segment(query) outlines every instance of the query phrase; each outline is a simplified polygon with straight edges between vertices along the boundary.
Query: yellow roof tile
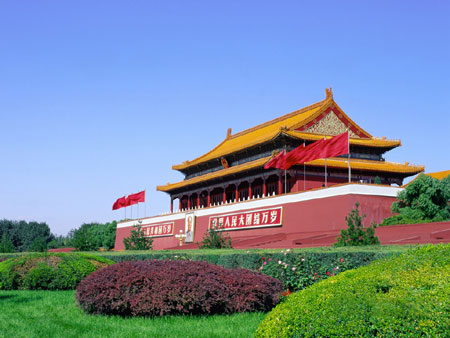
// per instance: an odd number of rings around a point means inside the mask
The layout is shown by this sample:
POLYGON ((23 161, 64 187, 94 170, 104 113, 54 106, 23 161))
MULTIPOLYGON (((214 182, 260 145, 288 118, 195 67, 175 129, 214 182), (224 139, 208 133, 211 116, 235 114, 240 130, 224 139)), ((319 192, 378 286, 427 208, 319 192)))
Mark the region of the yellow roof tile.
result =
POLYGON ((416 179, 422 175, 426 175, 436 179, 440 180, 449 176, 450 174, 450 170, 446 170, 446 171, 435 172, 431 173, 422 173, 419 175, 417 175, 413 180, 402 186, 404 187, 408 186, 410 184, 416 180, 416 179))
POLYGON ((275 137, 284 127, 288 128, 293 125, 297 124, 301 121, 306 119, 319 111, 327 100, 325 100, 315 104, 265 123, 228 137, 217 146, 209 152, 191 161, 187 161, 182 164, 172 166, 173 169, 182 169, 213 159, 221 157, 234 152, 269 140, 275 137))
MULTIPOLYGON (((199 176, 186 180, 175 183, 169 183, 163 186, 157 186, 157 190, 160 191, 169 192, 175 189, 186 187, 195 184, 208 181, 212 179, 238 173, 247 170, 262 167, 270 160, 271 156, 263 158, 236 166, 199 176)), ((367 160, 351 159, 350 162, 351 169, 361 169, 371 171, 398 173, 412 175, 424 171, 424 166, 413 165, 390 162, 384 162, 367 160)), ((327 167, 348 169, 347 159, 343 158, 327 158, 327 167)), ((325 159, 320 159, 305 163, 308 166, 317 166, 324 167, 325 163, 325 159)))
POLYGON ((224 169, 203 175, 199 176, 186 180, 175 183, 169 183, 166 185, 161 186, 157 186, 157 191, 163 191, 167 192, 175 189, 210 180, 216 178, 225 176, 241 172, 247 170, 264 166, 268 161, 272 157, 270 156, 263 158, 224 169))
MULTIPOLYGON (((401 145, 401 140, 389 140, 374 137, 370 138, 350 138, 350 145, 359 145, 373 147, 389 148, 393 148, 401 145)), ((325 137, 323 135, 296 131, 286 131, 285 133, 288 135, 298 139, 314 141, 318 140, 325 137)), ((333 136, 325 136, 326 138, 330 138, 333 136)))
POLYGON ((235 134, 235 135, 228 134, 224 141, 223 141, 212 150, 197 158, 191 161, 186 161, 181 164, 172 166, 172 169, 181 170, 210 160, 217 159, 237 151, 263 143, 275 138, 281 133, 286 133, 293 137, 310 140, 315 140, 324 137, 308 133, 294 131, 299 128, 316 119, 330 107, 332 106, 354 127, 363 138, 359 139, 351 139, 351 144, 358 144, 373 147, 394 147, 400 145, 400 141, 392 140, 383 140, 374 138, 360 127, 348 117, 336 103, 333 99, 331 90, 327 91, 327 96, 325 100, 316 103, 280 117, 235 134))
POLYGON ((446 171, 435 172, 431 173, 425 173, 425 175, 435 178, 440 180, 449 176, 450 174, 450 170, 446 170, 446 171))

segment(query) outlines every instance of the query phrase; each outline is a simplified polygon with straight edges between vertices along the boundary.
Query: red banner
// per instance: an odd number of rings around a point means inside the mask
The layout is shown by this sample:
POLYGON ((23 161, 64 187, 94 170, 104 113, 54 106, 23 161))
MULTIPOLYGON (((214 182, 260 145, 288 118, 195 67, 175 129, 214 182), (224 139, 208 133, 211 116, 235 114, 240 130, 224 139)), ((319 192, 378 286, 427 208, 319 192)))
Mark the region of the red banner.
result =
POLYGON ((138 203, 141 202, 145 202, 145 190, 134 194, 129 195, 127 198, 127 206, 133 205, 138 203))
POLYGON ((319 140, 305 147, 301 145, 288 153, 280 160, 282 163, 280 169, 288 169, 294 165, 312 161, 316 159, 327 158, 347 154, 349 150, 349 136, 348 132, 346 132, 327 140, 323 139, 319 140))
POLYGON ((321 158, 326 158, 333 157, 341 155, 348 154, 349 150, 349 132, 344 132, 346 133, 341 134, 330 139, 325 141, 322 147, 321 152, 321 158))
POLYGON ((173 236, 174 232, 174 224, 175 223, 172 222, 168 223, 160 224, 144 225, 143 224, 142 229, 144 232, 144 236, 147 237, 156 237, 173 236))
POLYGON ((115 201, 112 207, 112 210, 116 210, 127 206, 126 202, 126 197, 124 196, 115 201))
POLYGON ((209 219, 209 228, 218 228, 218 231, 226 231, 243 229, 264 227, 281 226, 282 224, 282 207, 278 207, 276 208, 264 209, 223 215, 217 216, 211 216, 209 219))
POLYGON ((270 160, 266 164, 263 169, 276 168, 282 169, 283 161, 284 163, 285 150, 284 150, 270 160))

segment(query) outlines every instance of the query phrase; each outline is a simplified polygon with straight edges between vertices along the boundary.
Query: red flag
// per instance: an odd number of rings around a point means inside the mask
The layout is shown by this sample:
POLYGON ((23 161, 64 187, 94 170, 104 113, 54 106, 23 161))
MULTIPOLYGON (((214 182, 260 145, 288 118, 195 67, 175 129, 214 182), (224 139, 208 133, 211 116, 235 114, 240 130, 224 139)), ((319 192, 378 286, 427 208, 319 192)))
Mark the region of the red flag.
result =
POLYGON ((312 161, 316 159, 332 157, 341 155, 348 154, 348 132, 346 132, 328 140, 324 139, 319 140, 303 148, 301 146, 295 149, 288 153, 285 157, 284 165, 282 169, 288 169, 294 165, 312 161))
POLYGON ((127 206, 127 200, 125 196, 123 196, 115 201, 112 207, 112 210, 116 210, 121 208, 127 206))
POLYGON ((321 158, 326 158, 333 157, 341 155, 348 154, 349 150, 349 136, 348 131, 344 133, 325 141, 323 148, 321 152, 321 158))
POLYGON ((283 158, 285 155, 285 150, 284 150, 270 160, 268 161, 264 167, 264 169, 277 168, 281 168, 283 161, 284 163, 283 158))
POLYGON ((140 202, 145 202, 145 190, 134 194, 129 195, 127 198, 127 206, 136 204, 140 202))
POLYGON ((296 164, 300 164, 311 161, 315 159, 320 158, 320 149, 322 145, 326 140, 325 139, 321 139, 305 147, 302 145, 293 150, 287 154, 285 160, 283 169, 288 169, 296 164))

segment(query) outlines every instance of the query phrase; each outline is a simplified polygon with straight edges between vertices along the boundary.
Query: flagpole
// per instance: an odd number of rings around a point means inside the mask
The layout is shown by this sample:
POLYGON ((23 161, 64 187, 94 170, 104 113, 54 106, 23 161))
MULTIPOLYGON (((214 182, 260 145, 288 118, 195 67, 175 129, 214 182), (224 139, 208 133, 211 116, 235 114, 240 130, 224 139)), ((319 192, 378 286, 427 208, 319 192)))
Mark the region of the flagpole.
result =
MULTIPOLYGON (((284 190, 285 194, 287 193, 286 182, 286 169, 285 167, 284 174, 284 179, 285 183, 284 186, 285 186, 284 190)), ((286 148, 286 144, 285 147, 285 154, 287 153, 286 148)))
MULTIPOLYGON (((306 165, 304 161, 303 165, 304 163, 304 191, 306 191, 306 165)), ((304 143, 304 147, 306 146, 305 144, 305 140, 304 143)))
POLYGON ((351 183, 351 174, 350 157, 350 141, 349 143, 350 135, 349 131, 347 128, 348 136, 348 175, 349 183, 351 183))
POLYGON ((327 187, 327 160, 325 157, 325 187, 327 187))

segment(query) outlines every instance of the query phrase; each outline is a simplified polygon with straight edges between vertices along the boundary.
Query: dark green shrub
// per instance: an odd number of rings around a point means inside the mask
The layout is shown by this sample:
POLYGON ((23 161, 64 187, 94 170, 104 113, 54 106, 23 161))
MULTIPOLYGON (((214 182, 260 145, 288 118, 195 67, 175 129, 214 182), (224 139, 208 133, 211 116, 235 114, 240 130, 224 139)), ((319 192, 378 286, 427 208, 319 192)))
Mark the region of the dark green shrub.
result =
POLYGON ((450 199, 450 176, 441 180, 436 179, 421 173, 418 178, 411 182, 405 189, 398 193, 397 201, 392 204, 391 209, 396 215, 385 219, 380 225, 408 224, 431 222, 436 222, 450 220, 450 205, 448 202, 450 199))
POLYGON ((359 216, 359 203, 355 203, 355 209, 352 209, 349 215, 344 218, 348 227, 349 228, 341 230, 340 236, 337 237, 337 241, 333 246, 362 246, 380 244, 380 242, 377 236, 375 236, 375 229, 376 225, 374 224, 368 227, 364 227, 362 222, 366 215, 359 216))
POLYGON ((154 259, 161 260, 185 260, 204 261, 228 268, 243 268, 260 272, 279 279, 292 291, 297 291, 339 272, 365 265, 376 259, 399 254, 406 251, 406 247, 398 246, 393 247, 375 246, 366 247, 352 247, 332 248, 328 247, 308 249, 274 250, 232 250, 228 249, 212 250, 187 250, 180 252, 169 251, 102 253, 97 254, 118 262, 154 259), (284 264, 278 265, 278 260, 284 264))
POLYGON ((232 241, 230 236, 220 231, 216 231, 216 229, 212 228, 208 228, 203 237, 202 241, 199 246, 200 248, 209 249, 213 249, 232 248, 232 241))
POLYGON ((81 254, 53 253, 35 253, 9 259, 0 263, 0 289, 6 290, 17 289, 27 289, 31 290, 38 289, 58 290, 75 289, 76 285, 86 276, 98 269, 115 263, 110 260, 101 257, 81 254))
POLYGON ((367 266, 348 271, 289 296, 287 300, 275 308, 260 325, 256 333, 256 337, 448 337, 450 322, 450 244, 444 245, 419 247, 397 257, 376 261, 367 266))
POLYGON ((186 261, 169 261, 148 260, 146 261, 122 262, 98 271, 83 279, 77 288, 76 297, 81 307, 89 313, 128 316, 161 316, 169 314, 208 314, 263 311, 267 311, 277 304, 284 285, 278 280, 262 274, 243 269, 227 269, 204 262, 186 261))
POLYGON ((132 230, 131 231, 130 236, 123 239, 123 243, 125 248, 125 250, 150 250, 152 249, 153 239, 149 237, 146 237, 143 230, 142 229, 140 224, 136 224, 138 225, 134 225, 132 230))
POLYGON ((15 248, 12 242, 6 235, 7 234, 3 234, 2 238, 0 242, 0 252, 5 253, 11 253, 15 251, 15 248))

